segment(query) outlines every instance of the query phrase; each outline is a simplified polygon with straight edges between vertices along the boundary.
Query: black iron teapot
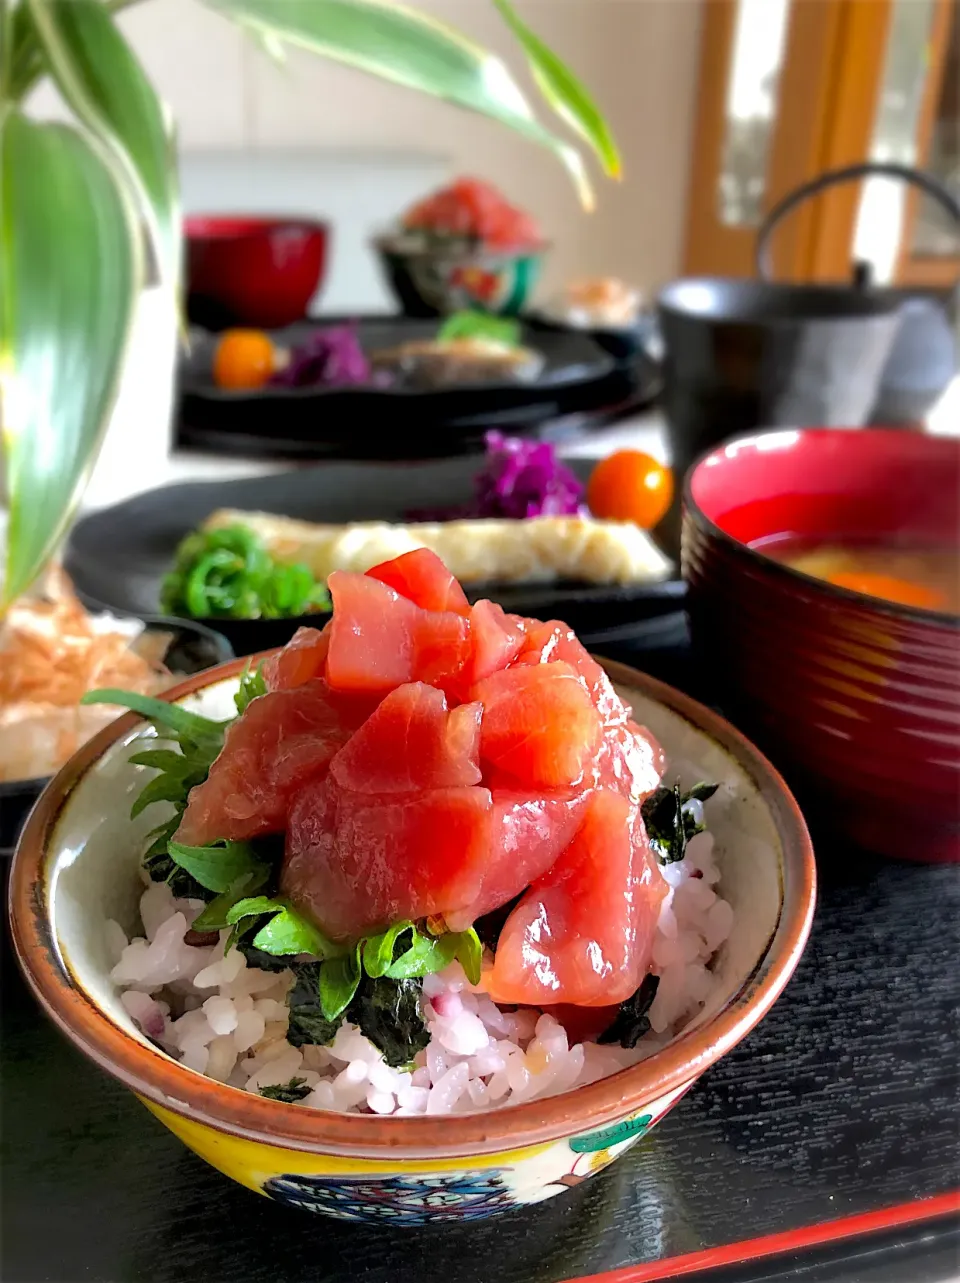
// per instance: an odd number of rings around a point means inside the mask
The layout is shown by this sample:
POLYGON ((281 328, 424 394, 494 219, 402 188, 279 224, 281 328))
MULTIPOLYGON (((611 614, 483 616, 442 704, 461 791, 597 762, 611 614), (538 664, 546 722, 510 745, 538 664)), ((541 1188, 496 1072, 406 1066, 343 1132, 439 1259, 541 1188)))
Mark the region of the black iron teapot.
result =
POLYGON ((759 231, 756 249, 758 280, 710 277, 675 280, 660 293, 657 308, 664 409, 669 423, 674 467, 681 473, 700 452, 733 435, 760 427, 838 426, 857 427, 872 421, 893 425, 920 421, 957 371, 956 341, 946 309, 932 297, 874 285, 865 266, 856 266, 850 284, 787 284, 771 281, 769 245, 774 229, 797 205, 831 185, 875 175, 893 176, 921 187, 942 204, 960 225, 960 203, 931 176, 902 165, 865 163, 827 172, 791 193, 772 210, 759 231))
MULTIPOLYGON (((960 279, 954 285, 953 298, 946 303, 934 292, 873 286, 870 264, 855 263, 851 286, 880 304, 886 302, 899 317, 899 325, 881 375, 877 393, 869 418, 872 423, 888 426, 920 422, 937 401, 958 371, 958 346, 956 329, 960 315, 960 279)), ((866 162, 826 172, 790 193, 769 212, 758 234, 755 254, 758 275, 766 282, 772 279, 770 247, 773 233, 782 220, 808 199, 837 184, 875 176, 892 177, 917 187, 942 205, 960 229, 960 203, 947 188, 929 174, 904 165, 882 162, 866 162)))

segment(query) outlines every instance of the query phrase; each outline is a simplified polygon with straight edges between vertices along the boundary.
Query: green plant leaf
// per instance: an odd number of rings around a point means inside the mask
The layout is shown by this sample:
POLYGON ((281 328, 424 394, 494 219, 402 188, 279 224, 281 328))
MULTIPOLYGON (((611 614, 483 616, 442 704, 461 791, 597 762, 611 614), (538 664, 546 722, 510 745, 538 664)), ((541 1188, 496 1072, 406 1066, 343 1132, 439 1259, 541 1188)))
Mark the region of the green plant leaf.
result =
POLYGON ((384 974, 388 979, 399 980, 417 978, 441 970, 451 962, 456 954, 457 937, 453 932, 435 937, 415 932, 411 947, 387 967, 384 974))
POLYGON ((579 151, 540 125, 514 78, 501 59, 434 18, 393 0, 206 0, 215 10, 245 26, 262 40, 264 36, 298 45, 321 55, 492 118, 553 151, 569 171, 585 207, 593 208, 593 193, 579 151))
POLYGON ((149 721, 172 730, 193 740, 222 739, 226 723, 220 723, 191 712, 167 701, 117 688, 103 688, 86 693, 80 700, 81 704, 105 703, 123 707, 136 712, 149 721))
POLYGON ((26 0, 43 47, 47 65, 63 97, 83 124, 116 150, 128 171, 135 191, 144 208, 165 278, 174 286, 179 279, 181 243, 177 178, 171 117, 102 0, 26 0))
POLYGON ((221 930, 231 925, 228 915, 230 911, 241 898, 258 889, 267 881, 269 874, 268 866, 262 866, 262 871, 244 873, 225 891, 211 900, 192 924, 193 929, 198 931, 221 930))
POLYGON ((21 3, 14 8, 9 22, 8 33, 11 44, 9 69, 10 75, 6 88, 10 98, 18 103, 43 72, 44 62, 41 48, 29 9, 26 5, 21 3))
POLYGON ((101 154, 72 127, 35 123, 8 107, 0 112, 0 397, 9 509, 6 570, 0 606, 21 594, 41 572, 70 521, 92 466, 113 404, 143 270, 139 231, 132 202, 101 154))
POLYGON ((183 778, 166 774, 161 774, 147 783, 131 807, 130 818, 134 819, 139 815, 149 806, 157 802, 168 801, 174 803, 182 802, 185 791, 183 778))
POLYGON ((622 172, 620 154, 607 122, 584 85, 568 66, 521 20, 509 0, 492 0, 526 54, 532 75, 545 101, 564 122, 588 142, 600 160, 606 175, 618 179, 622 172))
POLYGON ((395 924, 379 935, 367 937, 362 941, 362 957, 364 969, 369 976, 377 978, 385 974, 388 968, 392 963, 397 940, 404 932, 413 932, 416 937, 416 930, 412 921, 406 920, 395 924))
POLYGON ((263 676, 261 663, 254 673, 248 665, 241 677, 239 688, 234 697, 234 702, 237 709, 238 715, 242 715, 251 701, 267 693, 267 686, 263 676))
POLYGON ((458 934, 459 938, 456 949, 456 956, 462 967, 470 983, 475 985, 479 983, 481 976, 481 967, 483 947, 476 930, 472 927, 458 934))
POLYGON ((437 340, 442 341, 466 338, 477 338, 500 343, 511 346, 519 346, 521 338, 521 325, 511 318, 499 317, 467 310, 455 313, 448 317, 440 326, 437 333, 437 340))
POLYGON ((319 972, 319 994, 322 1013, 326 1020, 333 1021, 348 1007, 356 992, 359 985, 361 972, 360 961, 360 948, 358 944, 351 952, 340 957, 324 961, 319 972))
POLYGON ((261 896, 239 899, 226 914, 226 925, 237 925, 247 918, 272 914, 271 920, 260 929, 251 941, 254 947, 275 956, 308 953, 322 959, 337 957, 343 953, 342 947, 333 943, 283 897, 261 896))
POLYGON ((168 854, 175 864, 186 871, 204 887, 218 894, 227 892, 238 879, 248 874, 258 875, 264 866, 247 843, 228 841, 222 844, 203 847, 190 846, 171 841, 168 845, 168 854))
POLYGON ((252 943, 255 947, 273 955, 284 955, 306 953, 322 959, 337 956, 341 951, 307 920, 298 913, 286 901, 278 901, 280 911, 254 936, 252 943))

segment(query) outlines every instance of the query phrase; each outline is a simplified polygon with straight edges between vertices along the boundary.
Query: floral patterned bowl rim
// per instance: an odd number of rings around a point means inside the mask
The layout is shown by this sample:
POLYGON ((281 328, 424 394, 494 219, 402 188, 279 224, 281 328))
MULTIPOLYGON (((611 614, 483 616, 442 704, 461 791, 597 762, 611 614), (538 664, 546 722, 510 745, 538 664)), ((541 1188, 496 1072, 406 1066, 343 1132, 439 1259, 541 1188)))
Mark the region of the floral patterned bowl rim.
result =
MULTIPOLYGON (((661 703, 715 741, 747 773, 773 815, 782 845, 783 900, 777 925, 755 970, 741 990, 711 1019, 683 1034, 659 1053, 619 1073, 564 1094, 490 1112, 452 1116, 394 1118, 297 1109, 269 1099, 244 1093, 191 1071, 117 1026, 69 976, 52 933, 45 865, 60 814, 70 794, 107 749, 142 723, 136 715, 127 713, 88 742, 46 788, 25 826, 10 874, 9 908, 13 943, 26 978, 45 1011, 81 1051, 142 1097, 227 1133, 301 1150, 399 1158, 456 1157, 538 1144, 618 1121, 651 1100, 690 1082, 740 1041, 769 1010, 789 980, 809 935, 815 904, 816 873, 812 845, 797 804, 777 772, 751 743, 717 714, 672 688, 624 665, 603 661, 612 679, 661 703)), ((243 672, 249 660, 240 659, 193 677, 164 695, 175 701, 243 672)))

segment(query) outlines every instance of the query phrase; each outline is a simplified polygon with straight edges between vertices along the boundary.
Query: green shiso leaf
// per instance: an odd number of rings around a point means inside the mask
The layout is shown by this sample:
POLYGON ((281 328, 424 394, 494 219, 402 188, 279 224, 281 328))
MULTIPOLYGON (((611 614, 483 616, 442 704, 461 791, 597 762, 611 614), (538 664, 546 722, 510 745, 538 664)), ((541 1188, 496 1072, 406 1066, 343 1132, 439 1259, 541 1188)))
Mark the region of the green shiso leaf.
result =
POLYGON ((265 864, 259 871, 250 871, 241 875, 222 893, 209 903, 193 923, 193 929, 198 931, 221 930, 232 925, 228 914, 239 901, 265 884, 269 877, 270 870, 265 864))
POLYGON ((320 1004, 323 1015, 329 1020, 334 1020, 344 1012, 351 1002, 359 986, 361 974, 360 955, 360 947, 358 944, 353 951, 338 958, 333 958, 324 962, 319 972, 319 988, 320 1004))
POLYGON ((263 676, 261 664, 254 673, 248 665, 241 678, 239 688, 234 700, 238 715, 242 715, 251 701, 267 693, 267 686, 263 676))
POLYGON ((171 840, 167 847, 169 856, 177 866, 185 870, 205 888, 218 894, 226 893, 237 880, 246 875, 260 876, 265 872, 264 866, 249 843, 228 841, 207 846, 188 846, 171 840))
POLYGON ((373 978, 378 978, 386 973, 398 951, 403 952, 399 939, 406 933, 417 934, 413 921, 400 921, 381 934, 367 937, 362 942, 362 960, 365 973, 373 978))

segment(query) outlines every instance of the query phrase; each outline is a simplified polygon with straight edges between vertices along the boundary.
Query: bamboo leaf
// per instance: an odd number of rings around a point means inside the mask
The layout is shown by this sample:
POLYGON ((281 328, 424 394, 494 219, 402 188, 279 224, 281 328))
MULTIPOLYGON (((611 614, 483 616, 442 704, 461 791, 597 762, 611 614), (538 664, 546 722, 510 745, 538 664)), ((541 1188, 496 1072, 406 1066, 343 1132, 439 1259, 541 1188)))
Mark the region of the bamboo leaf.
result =
POLYGON ((532 75, 545 101, 562 120, 588 142, 597 155, 607 175, 614 178, 621 177, 621 160, 617 146, 607 123, 586 87, 566 64, 519 17, 509 0, 494 0, 494 3, 526 54, 532 75))
POLYGON ((9 96, 14 102, 19 102, 43 72, 44 63, 41 49, 29 10, 22 2, 13 11, 9 26, 9 38, 11 42, 9 96))
POLYGON ((569 171, 585 207, 593 208, 594 198, 580 152, 539 124, 519 86, 502 60, 436 19, 393 0, 205 0, 210 6, 248 29, 260 40, 284 41, 497 120, 554 152, 569 171))
POLYGON ((159 98, 134 53, 101 0, 26 0, 43 46, 47 66, 63 96, 83 124, 116 150, 124 163, 147 218, 164 276, 173 285, 179 280, 181 236, 172 125, 169 112, 159 98))
POLYGON ((0 400, 2 407, 2 442, 9 498, 8 548, 2 601, 8 602, 25 590, 44 567, 70 520, 91 469, 112 407, 143 269, 135 210, 102 156, 77 131, 65 126, 32 122, 9 107, 0 114, 0 400))

